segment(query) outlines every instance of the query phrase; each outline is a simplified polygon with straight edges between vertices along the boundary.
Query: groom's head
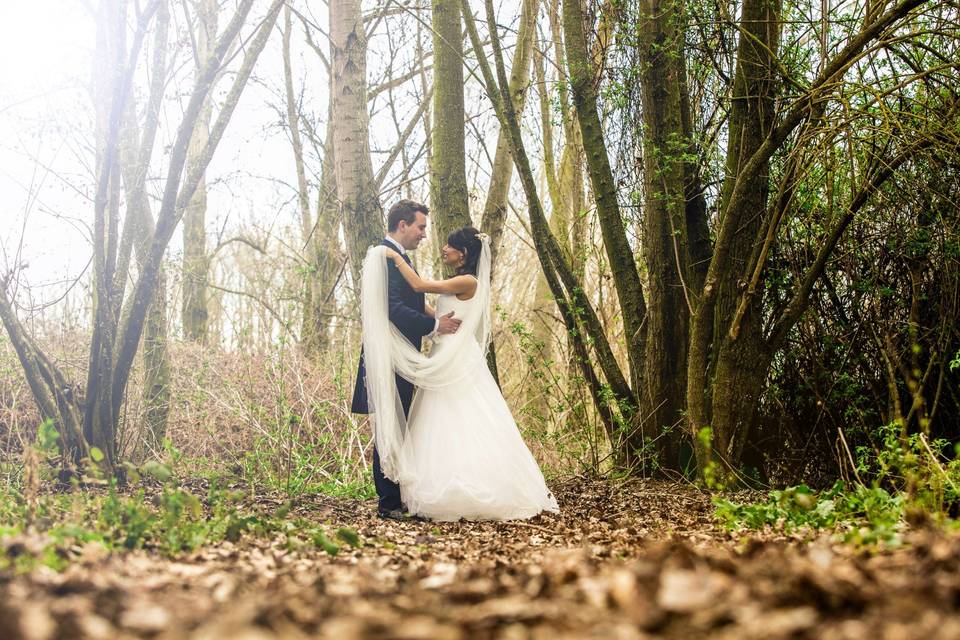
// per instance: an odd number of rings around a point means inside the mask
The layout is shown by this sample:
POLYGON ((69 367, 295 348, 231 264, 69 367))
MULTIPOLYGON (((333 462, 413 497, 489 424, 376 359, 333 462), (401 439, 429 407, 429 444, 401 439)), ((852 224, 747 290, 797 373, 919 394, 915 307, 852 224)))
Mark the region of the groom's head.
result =
POLYGON ((388 212, 387 227, 388 235, 396 241, 407 250, 415 250, 423 239, 426 238, 427 216, 430 210, 427 206, 411 200, 404 199, 399 201, 392 206, 388 212))

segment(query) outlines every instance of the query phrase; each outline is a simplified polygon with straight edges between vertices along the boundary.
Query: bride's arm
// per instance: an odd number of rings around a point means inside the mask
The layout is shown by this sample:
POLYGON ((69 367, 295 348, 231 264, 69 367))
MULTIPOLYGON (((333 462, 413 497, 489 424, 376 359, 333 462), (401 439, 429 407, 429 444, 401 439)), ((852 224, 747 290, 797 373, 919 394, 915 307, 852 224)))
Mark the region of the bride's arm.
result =
POLYGON ((399 270, 401 274, 414 291, 425 293, 450 294, 458 295, 465 294, 471 295, 476 291, 477 281, 473 276, 463 275, 440 281, 426 280, 422 278, 403 260, 401 255, 388 247, 386 253, 388 259, 392 260, 399 270))
POLYGON ((432 305, 428 304, 425 304, 425 313, 429 316, 434 318, 436 317, 436 313, 435 309, 432 305))

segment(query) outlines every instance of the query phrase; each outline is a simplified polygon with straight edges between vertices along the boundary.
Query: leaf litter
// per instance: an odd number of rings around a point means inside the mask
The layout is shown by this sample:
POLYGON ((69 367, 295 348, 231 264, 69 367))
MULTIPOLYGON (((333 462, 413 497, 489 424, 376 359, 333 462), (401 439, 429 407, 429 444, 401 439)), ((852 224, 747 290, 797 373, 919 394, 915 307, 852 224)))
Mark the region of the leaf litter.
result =
MULTIPOLYGON (((377 519, 373 502, 310 495, 292 506, 297 515, 326 524, 340 542, 335 556, 311 545, 291 546, 284 535, 266 539, 249 536, 206 546, 193 553, 171 558, 145 551, 108 553, 94 544, 76 550, 74 561, 60 573, 41 566, 26 574, 0 573, 0 636, 13 640, 158 638, 256 640, 278 638, 505 639, 662 638, 934 640, 960 638, 960 536, 925 529, 910 533, 901 549, 865 550, 835 543, 827 536, 764 533, 732 534, 716 526, 710 496, 684 484, 645 480, 614 482, 576 478, 554 484, 562 511, 521 522, 396 522, 377 519)), ((9 541, 5 553, 29 552, 30 540, 9 541)), ((264 496, 263 504, 282 505, 282 499, 264 496)))

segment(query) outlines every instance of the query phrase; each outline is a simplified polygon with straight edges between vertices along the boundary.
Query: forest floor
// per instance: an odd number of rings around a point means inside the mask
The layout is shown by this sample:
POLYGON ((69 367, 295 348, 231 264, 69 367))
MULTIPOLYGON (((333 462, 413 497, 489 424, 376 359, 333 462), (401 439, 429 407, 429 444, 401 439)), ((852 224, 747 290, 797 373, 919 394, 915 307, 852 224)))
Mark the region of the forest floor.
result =
POLYGON ((5 638, 227 638, 237 640, 300 637, 430 639, 487 638, 764 638, 937 639, 960 638, 960 537, 929 530, 911 532, 900 549, 868 551, 832 542, 828 536, 732 535, 716 525, 709 496, 688 485, 651 481, 615 483, 574 479, 554 484, 562 513, 514 523, 439 523, 383 521, 375 516, 374 502, 311 496, 294 504, 294 510, 331 526, 349 526, 358 533, 363 544, 343 547, 335 557, 315 548, 292 549, 278 540, 243 537, 235 543, 221 542, 173 559, 152 552, 84 552, 61 573, 41 566, 28 573, 0 572, 0 634, 5 638))

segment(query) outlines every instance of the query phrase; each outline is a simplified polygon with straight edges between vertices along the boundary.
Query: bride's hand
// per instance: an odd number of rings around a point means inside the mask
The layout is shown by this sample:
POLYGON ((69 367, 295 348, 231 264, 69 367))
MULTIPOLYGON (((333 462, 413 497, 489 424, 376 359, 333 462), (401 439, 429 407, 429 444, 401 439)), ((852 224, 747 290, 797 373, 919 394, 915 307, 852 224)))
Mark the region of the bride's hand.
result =
POLYGON ((388 247, 387 246, 385 253, 387 259, 395 261, 399 254, 394 250, 388 247))

